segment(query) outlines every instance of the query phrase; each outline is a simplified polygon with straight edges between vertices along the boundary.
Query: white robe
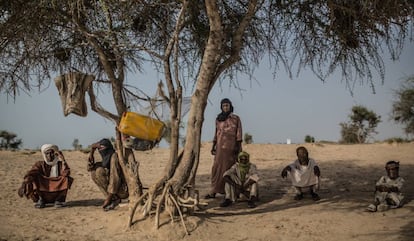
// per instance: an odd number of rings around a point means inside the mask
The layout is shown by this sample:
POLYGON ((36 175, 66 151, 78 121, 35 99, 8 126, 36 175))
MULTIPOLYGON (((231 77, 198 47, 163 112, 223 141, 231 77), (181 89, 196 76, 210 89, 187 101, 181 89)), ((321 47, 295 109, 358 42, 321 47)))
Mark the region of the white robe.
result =
MULTIPOLYGON (((229 176, 235 183, 239 185, 243 185, 247 183, 251 180, 255 182, 249 186, 246 191, 248 191, 251 197, 252 196, 258 197, 258 182, 260 178, 259 177, 256 165, 252 163, 250 163, 250 167, 248 173, 247 172, 245 178, 244 182, 241 178, 241 175, 239 165, 239 163, 236 163, 222 175, 225 176, 229 176)), ((238 198, 240 194, 241 193, 237 193, 235 187, 226 182, 225 185, 225 198, 228 199, 232 200, 234 203, 238 198)))
POLYGON ((295 160, 294 162, 289 165, 291 169, 291 171, 289 172, 292 183, 293 186, 298 187, 307 187, 315 185, 319 186, 319 179, 314 173, 314 167, 317 166, 315 160, 311 159, 309 159, 308 165, 304 166, 300 164, 299 160, 295 160))

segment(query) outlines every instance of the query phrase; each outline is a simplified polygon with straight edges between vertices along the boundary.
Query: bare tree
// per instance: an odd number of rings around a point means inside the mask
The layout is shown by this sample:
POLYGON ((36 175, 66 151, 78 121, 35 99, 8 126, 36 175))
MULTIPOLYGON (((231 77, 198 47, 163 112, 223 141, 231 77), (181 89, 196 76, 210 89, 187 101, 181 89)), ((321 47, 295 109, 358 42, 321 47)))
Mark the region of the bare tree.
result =
POLYGON ((237 88, 238 84, 234 77, 236 73, 245 73, 253 79, 254 69, 263 58, 268 58, 274 68, 275 76, 282 66, 290 75, 308 66, 322 81, 337 69, 341 70, 351 92, 355 81, 361 81, 370 84, 375 92, 372 71, 378 71, 383 79, 384 66, 380 55, 383 47, 387 47, 393 57, 397 58, 412 27, 413 1, 352 1, 338 0, 318 1, 312 0, 292 1, 237 0, 219 1, 183 0, 179 1, 151 0, 114 1, 108 0, 98 1, 78 0, 58 1, 54 0, 34 1, 2 1, 0 20, 0 64, 0 90, 14 97, 20 91, 30 91, 35 87, 39 88, 55 73, 61 74, 74 71, 92 74, 96 77, 88 91, 91 98, 92 109, 117 124, 120 118, 132 101, 166 101, 170 108, 171 139, 169 160, 162 175, 145 193, 141 194, 137 164, 134 158, 127 158, 120 140, 120 134, 117 130, 117 145, 123 171, 127 177, 131 206, 129 224, 132 224, 136 209, 139 205, 145 217, 155 205, 158 226, 158 216, 161 210, 167 210, 172 214, 184 207, 196 207, 198 203, 195 181, 198 166, 202 126, 209 93, 217 82, 228 81, 237 88), (142 62, 150 62, 160 72, 164 74, 164 79, 158 84, 159 98, 154 99, 125 84, 126 72, 140 71, 142 62), (185 90, 192 92, 191 103, 187 124, 186 140, 183 150, 179 150, 182 96, 185 90), (97 103, 94 92, 101 85, 110 85, 117 113, 110 113, 97 103))

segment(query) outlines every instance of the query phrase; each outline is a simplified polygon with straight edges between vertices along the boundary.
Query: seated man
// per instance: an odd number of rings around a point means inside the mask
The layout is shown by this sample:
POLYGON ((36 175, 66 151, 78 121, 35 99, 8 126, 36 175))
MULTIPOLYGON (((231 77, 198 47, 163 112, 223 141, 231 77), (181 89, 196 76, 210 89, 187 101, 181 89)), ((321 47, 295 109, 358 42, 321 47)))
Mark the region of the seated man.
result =
POLYGON ((91 151, 89 155, 88 162, 88 171, 90 171, 92 180, 94 181, 105 196, 105 200, 102 207, 106 211, 114 209, 121 201, 121 199, 128 198, 129 194, 127 185, 120 166, 118 156, 112 144, 109 139, 105 138, 91 145, 91 151), (102 160, 101 162, 95 162, 94 153, 97 148, 101 156, 102 160))
POLYGON ((225 183, 225 200, 219 205, 222 207, 226 207, 230 205, 237 200, 241 193, 248 199, 248 207, 252 208, 256 207, 255 202, 258 198, 258 184, 259 178, 256 165, 250 162, 249 158, 249 154, 243 151, 238 154, 238 161, 229 169, 223 174, 223 176, 225 183))
POLYGON ((375 192, 374 203, 369 205, 366 210, 373 212, 380 211, 385 211, 391 208, 397 208, 402 206, 404 197, 401 191, 404 182, 403 178, 399 176, 399 162, 393 160, 386 162, 385 169, 388 175, 384 176, 381 176, 377 182, 375 188, 375 192))
POLYGON ((56 208, 64 207, 68 190, 71 186, 73 179, 70 175, 70 169, 62 153, 56 145, 49 144, 45 144, 41 147, 41 151, 44 160, 36 162, 29 171, 25 174, 23 182, 17 193, 21 197, 26 196, 29 200, 29 198, 36 202, 35 207, 38 208, 44 208, 47 203, 53 203, 56 208))
POLYGON ((314 160, 308 157, 308 152, 306 148, 301 146, 296 149, 296 152, 298 159, 284 168, 281 174, 282 178, 286 178, 289 172, 292 184, 295 188, 296 192, 295 200, 299 200, 303 199, 303 195, 304 191, 309 191, 313 200, 316 201, 320 200, 319 196, 316 192, 319 187, 320 170, 318 166, 314 160))

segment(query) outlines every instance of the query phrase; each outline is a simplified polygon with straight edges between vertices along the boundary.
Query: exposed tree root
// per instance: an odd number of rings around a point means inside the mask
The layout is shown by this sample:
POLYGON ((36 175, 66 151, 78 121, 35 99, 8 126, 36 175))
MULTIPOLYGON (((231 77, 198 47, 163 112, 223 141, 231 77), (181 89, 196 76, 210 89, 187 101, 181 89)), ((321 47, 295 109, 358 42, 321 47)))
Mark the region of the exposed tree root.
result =
POLYGON ((172 200, 175 205, 176 209, 178 212, 180 216, 181 220, 181 222, 185 231, 188 236, 189 234, 189 233, 184 221, 184 220, 181 210, 180 205, 175 198, 173 194, 169 193, 168 198, 172 200))
POLYGON ((129 220, 128 225, 128 227, 131 227, 132 225, 132 221, 136 210, 139 204, 141 203, 144 198, 148 196, 148 191, 144 193, 137 201, 134 205, 131 211, 129 220))
MULTIPOLYGON (((174 222, 174 217, 178 215, 175 215, 178 213, 185 232, 188 236, 189 233, 185 223, 183 213, 183 209, 193 210, 197 207, 202 210, 202 206, 206 206, 208 203, 200 203, 199 198, 198 191, 193 189, 193 197, 189 196, 190 191, 191 187, 187 188, 185 191, 187 197, 183 198, 177 195, 174 191, 171 184, 167 182, 164 187, 161 194, 159 195, 157 204, 155 207, 155 227, 158 229, 160 225, 160 213, 164 210, 168 213, 171 219, 171 222, 174 222)), ((142 211, 143 217, 145 217, 150 214, 151 210, 154 206, 153 204, 155 199, 156 194, 155 193, 157 189, 153 188, 144 193, 137 201, 134 205, 131 211, 128 227, 131 227, 133 223, 133 218, 137 208, 140 203, 147 197, 146 203, 142 206, 143 213, 142 211)))

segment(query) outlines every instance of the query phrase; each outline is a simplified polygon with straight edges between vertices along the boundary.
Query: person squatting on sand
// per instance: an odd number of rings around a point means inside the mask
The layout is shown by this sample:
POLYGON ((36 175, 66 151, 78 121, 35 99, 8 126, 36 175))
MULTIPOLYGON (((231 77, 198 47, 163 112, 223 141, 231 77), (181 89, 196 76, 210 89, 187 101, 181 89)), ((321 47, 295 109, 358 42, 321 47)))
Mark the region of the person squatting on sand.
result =
POLYGON ((378 211, 385 211, 391 208, 397 208, 402 207, 403 203, 404 197, 401 191, 404 183, 404 179, 399 176, 399 162, 392 160, 386 163, 385 168, 387 175, 385 176, 381 176, 379 180, 377 181, 375 186, 374 203, 369 205, 367 208, 367 211, 375 212, 378 211))
POLYGON ((21 186, 18 190, 18 195, 21 197, 25 196, 33 200, 36 208, 44 208, 49 203, 53 203, 56 208, 64 207, 65 205, 67 193, 71 186, 74 179, 70 175, 70 169, 63 154, 56 145, 50 144, 45 144, 41 146, 41 151, 44 161, 37 161, 25 175, 24 180, 21 186))
POLYGON ((91 145, 91 151, 88 158, 88 165, 87 169, 91 174, 92 179, 102 192, 105 196, 105 200, 102 206, 102 208, 106 211, 114 209, 121 201, 121 199, 128 198, 129 194, 127 185, 120 166, 118 156, 112 144, 109 139, 104 138, 97 142, 91 145), (101 162, 95 162, 94 153, 97 148, 102 159, 101 162))
POLYGON ((222 207, 226 207, 230 205, 238 199, 240 195, 244 195, 248 200, 248 207, 252 208, 256 207, 255 203, 258 199, 258 184, 259 178, 256 165, 250 162, 250 156, 247 152, 241 151, 238 156, 238 161, 229 169, 224 173, 223 178, 225 182, 225 200, 219 205, 222 207))
POLYGON ((319 184, 320 170, 315 160, 310 158, 309 157, 308 152, 306 148, 301 146, 296 149, 297 158, 295 161, 284 168, 281 173, 282 178, 286 178, 289 173, 292 184, 295 188, 296 192, 295 200, 299 200, 303 199, 304 195, 304 191, 308 190, 313 200, 316 201, 320 200, 320 196, 316 193, 319 188, 319 184))
POLYGON ((236 163, 237 156, 242 149, 242 126, 240 118, 233 113, 234 108, 230 100, 226 98, 223 98, 220 103, 221 113, 218 114, 215 123, 216 126, 211 153, 214 157, 214 160, 211 172, 211 190, 205 197, 206 199, 215 198, 216 193, 224 194, 224 183, 223 176, 224 172, 228 170, 232 165, 236 163))

